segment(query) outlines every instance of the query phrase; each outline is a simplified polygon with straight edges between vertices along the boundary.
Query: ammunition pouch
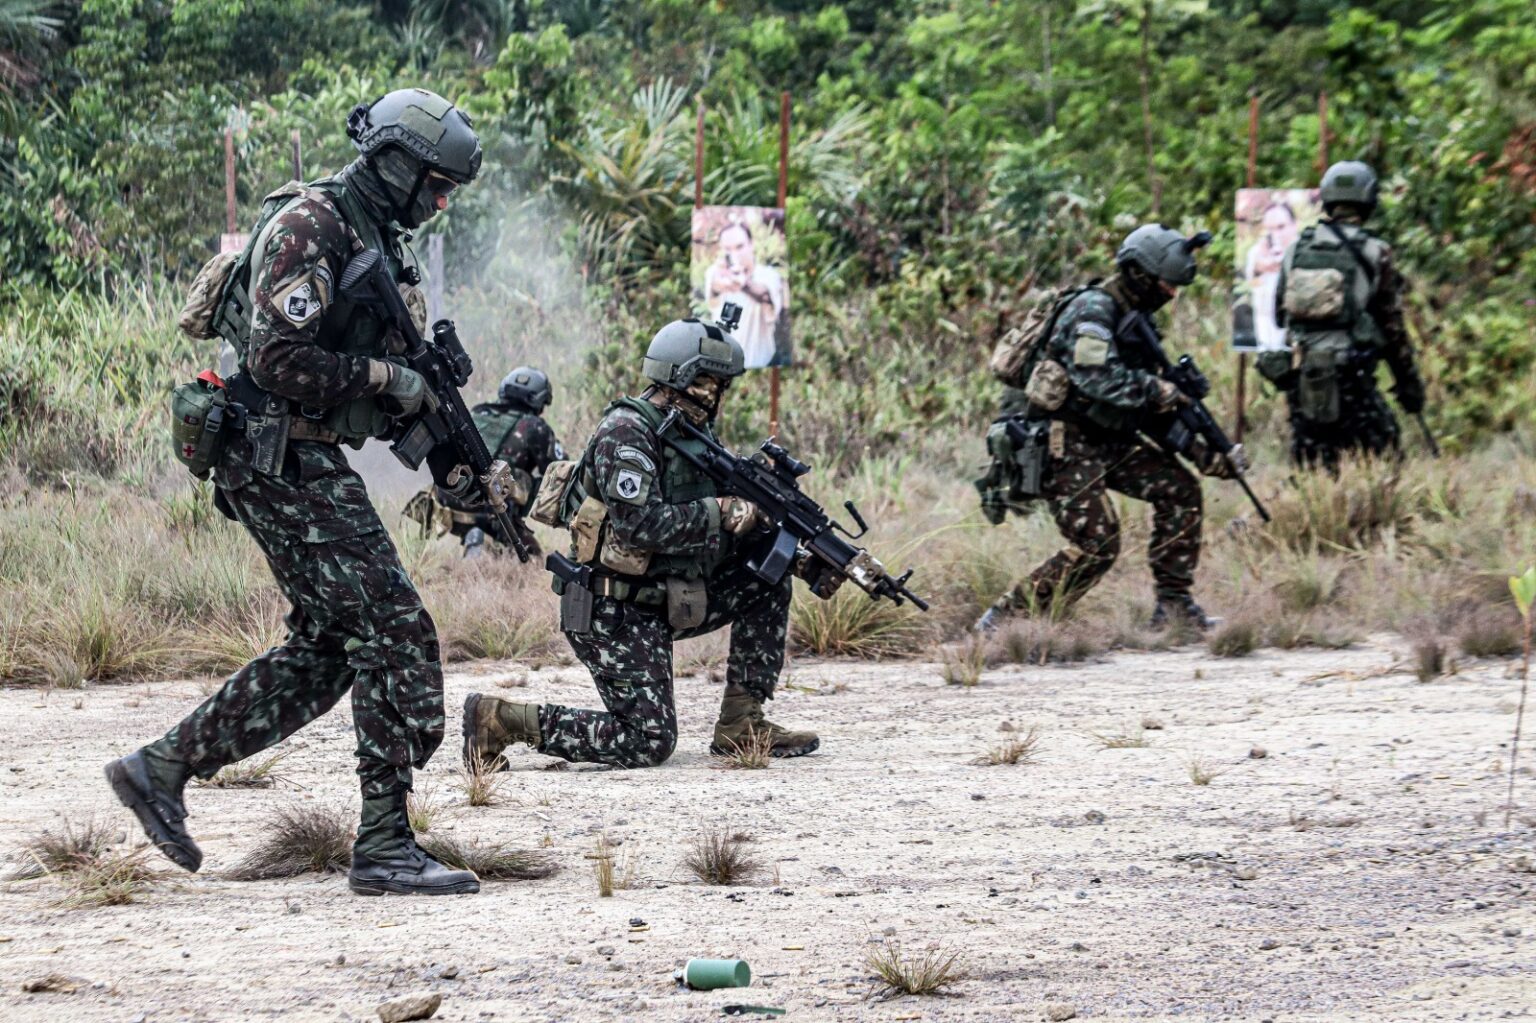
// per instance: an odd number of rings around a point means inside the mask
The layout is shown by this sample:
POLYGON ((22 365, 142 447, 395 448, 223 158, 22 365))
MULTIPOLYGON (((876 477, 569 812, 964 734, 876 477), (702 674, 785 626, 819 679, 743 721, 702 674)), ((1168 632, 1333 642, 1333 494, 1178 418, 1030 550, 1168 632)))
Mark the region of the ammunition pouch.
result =
POLYGON ((1267 350, 1257 353, 1255 365, 1260 376, 1281 390, 1288 390, 1294 385, 1296 377, 1292 365, 1292 354, 1290 350, 1267 350))
POLYGON ((1322 424, 1335 423, 1340 417, 1340 390, 1341 352, 1329 347, 1320 346, 1307 349, 1302 354, 1297 382, 1296 405, 1298 413, 1307 420, 1322 424))
POLYGON ((579 485, 581 460, 561 460, 550 463, 546 468, 529 505, 528 517, 539 523, 556 528, 564 528, 570 523, 584 497, 583 488, 579 485))
POLYGON ((707 611, 707 588, 704 580, 669 577, 664 581, 669 625, 672 629, 681 631, 696 628, 704 623, 707 611))
POLYGON ((1041 359, 1032 371, 1025 389, 1025 396, 1033 407, 1045 412, 1055 412, 1065 404, 1071 389, 1070 379, 1065 368, 1053 359, 1041 359))

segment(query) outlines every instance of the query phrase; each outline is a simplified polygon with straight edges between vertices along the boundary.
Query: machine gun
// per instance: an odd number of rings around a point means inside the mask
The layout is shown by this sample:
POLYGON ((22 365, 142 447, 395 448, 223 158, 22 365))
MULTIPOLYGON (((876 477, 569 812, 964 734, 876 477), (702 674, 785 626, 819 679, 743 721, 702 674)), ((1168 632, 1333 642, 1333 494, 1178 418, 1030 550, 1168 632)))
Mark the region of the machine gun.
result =
POLYGON ((861 530, 854 534, 828 516, 823 508, 800 490, 798 480, 810 471, 811 466, 794 458, 772 438, 762 443, 761 452, 767 458, 738 456, 718 443, 709 433, 694 426, 675 409, 667 414, 658 431, 662 441, 715 482, 722 493, 749 500, 774 524, 775 532, 770 546, 747 564, 759 578, 771 584, 779 582, 792 565, 799 547, 854 582, 874 599, 885 597, 898 605, 907 600, 924 612, 930 605, 906 587, 913 570, 894 578, 870 552, 848 541, 862 537, 869 528, 851 500, 843 505, 861 530), (702 455, 673 439, 675 433, 703 448, 702 455))
POLYGON ((451 320, 443 319, 433 324, 431 339, 421 336, 379 251, 368 249, 351 258, 341 276, 338 289, 349 301, 371 309, 400 332, 406 343, 405 364, 422 376, 437 399, 437 408, 397 422, 390 448, 401 463, 414 471, 426 460, 436 483, 455 495, 468 496, 477 490, 522 563, 531 559, 509 501, 512 490, 510 467, 501 459, 493 459, 475 425, 460 391, 473 372, 473 363, 464 349, 451 320))
MULTIPOLYGON (((1208 447, 1226 457, 1237 447, 1228 437, 1203 404, 1210 390, 1209 381, 1188 355, 1181 356, 1176 364, 1169 360, 1156 330, 1144 313, 1134 309, 1121 320, 1116 336, 1130 339, 1140 346, 1162 378, 1176 386, 1188 401, 1164 417, 1167 423, 1155 432, 1152 437, 1160 446, 1171 453, 1188 456, 1197 437, 1203 438, 1208 447)), ((1271 522, 1271 516, 1254 493, 1235 462, 1231 462, 1234 472, 1233 478, 1243 490, 1264 522, 1271 522)))

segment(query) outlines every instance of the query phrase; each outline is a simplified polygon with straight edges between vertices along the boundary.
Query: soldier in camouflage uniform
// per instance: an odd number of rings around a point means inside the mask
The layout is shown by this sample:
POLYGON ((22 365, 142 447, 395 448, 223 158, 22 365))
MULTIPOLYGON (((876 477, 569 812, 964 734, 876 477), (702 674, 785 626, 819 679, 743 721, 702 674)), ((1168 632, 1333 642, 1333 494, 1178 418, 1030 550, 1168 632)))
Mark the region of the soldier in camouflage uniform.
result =
MULTIPOLYGON (((184 785, 275 745, 350 694, 363 805, 348 883, 358 894, 447 894, 479 891, 474 873, 447 869, 417 848, 404 809, 414 770, 423 767, 442 739, 444 720, 440 654, 435 630, 363 485, 337 446, 385 434, 396 420, 437 404, 421 376, 394 359, 404 348, 399 333, 338 292, 347 260, 366 247, 380 251, 402 284, 415 278, 401 245, 402 229, 414 228, 446 207, 450 192, 477 176, 482 152, 467 117, 435 93, 409 88, 353 110, 347 128, 361 155, 337 176, 305 186, 293 183, 268 198, 245 256, 236 264, 212 323, 239 353, 239 371, 227 386, 249 414, 213 469, 217 507, 245 528, 261 549, 290 607, 287 639, 233 674, 220 689, 160 739, 108 765, 106 774, 119 799, 134 811, 152 841, 179 866, 196 872, 203 856, 185 826, 184 785)), ((407 305, 425 312, 414 288, 407 305)))
MULTIPOLYGON (((571 519, 574 560, 593 568, 589 588, 562 579, 562 627, 575 653, 592 673, 606 711, 514 702, 474 693, 465 703, 463 730, 465 763, 504 766, 502 750, 516 741, 562 759, 632 768, 660 765, 671 755, 677 742, 672 643, 731 625, 726 685, 710 748, 723 754, 765 736, 775 757, 796 757, 816 750, 820 741, 813 732, 783 728, 765 719, 763 704, 771 699, 783 663, 791 592, 791 575, 774 585, 763 582, 745 564, 759 540, 760 512, 738 496, 718 496, 712 481, 688 463, 658 434, 665 415, 673 409, 708 431, 726 388, 744 370, 741 345, 716 325, 688 319, 667 325, 652 340, 644 366, 654 385, 640 395, 611 404, 585 451, 574 489, 580 505, 571 519), (576 609, 585 598, 591 600, 589 621, 576 609)), ((802 557, 796 569, 818 595, 830 597, 842 579, 802 557)))
MULTIPOLYGON (((1035 425, 1044 447, 1040 494, 1068 544, 999 598, 975 625, 978 632, 991 632, 1010 614, 1063 614, 1106 574, 1120 553, 1120 526, 1111 490, 1153 505, 1153 527, 1148 556, 1155 584, 1154 627, 1176 620, 1204 629, 1213 623, 1190 595, 1201 549, 1202 497, 1199 481, 1173 456, 1143 440, 1138 433, 1153 417, 1171 411, 1186 400, 1173 384, 1161 378, 1137 345, 1122 336, 1122 319, 1133 310, 1150 315, 1195 278, 1196 264, 1187 239, 1162 225, 1144 225, 1128 236, 1116 254, 1117 272, 1111 278, 1068 293, 1036 359, 1054 362, 1061 383, 1054 410, 1035 405, 1026 389, 1008 388, 1001 413, 1035 425)), ((1195 458, 1203 473, 1222 477, 1234 471, 1227 459, 1199 444, 1195 458)))
MULTIPOLYGON (((512 471, 516 516, 522 540, 533 556, 543 553, 535 537, 521 522, 548 464, 565 457, 554 432, 541 415, 552 399, 552 386, 546 373, 524 365, 513 370, 501 382, 497 401, 478 404, 471 411, 473 420, 492 457, 506 462, 512 471)), ((436 487, 413 496, 404 513, 427 527, 435 521, 446 520, 446 530, 462 538, 465 557, 475 557, 484 551, 489 538, 499 551, 511 542, 500 534, 500 525, 483 507, 436 487)))
POLYGON ((1383 359, 1391 369, 1397 402, 1410 416, 1423 413, 1425 394, 1402 314, 1405 281, 1394 265, 1391 246, 1362 226, 1377 207, 1378 183, 1374 171, 1363 162, 1345 161, 1329 167, 1319 189, 1326 216, 1320 223, 1305 230, 1285 253, 1276 298, 1277 320, 1286 327, 1290 350, 1260 353, 1259 372, 1286 395, 1292 435, 1291 454, 1297 465, 1337 471, 1341 454, 1352 451, 1373 455, 1400 454, 1399 425, 1377 386, 1376 368, 1383 359))

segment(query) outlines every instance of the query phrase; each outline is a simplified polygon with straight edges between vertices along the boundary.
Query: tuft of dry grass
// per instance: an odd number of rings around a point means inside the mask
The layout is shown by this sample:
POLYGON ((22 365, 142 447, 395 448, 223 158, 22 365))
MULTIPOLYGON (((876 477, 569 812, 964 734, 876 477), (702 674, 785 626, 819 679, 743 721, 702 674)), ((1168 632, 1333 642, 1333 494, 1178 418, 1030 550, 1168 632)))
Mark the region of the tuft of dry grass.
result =
POLYGON ((771 766, 773 759, 772 755, 773 737, 771 731, 749 728, 745 739, 741 744, 727 739, 726 753, 711 755, 716 768, 731 770, 754 770, 765 769, 771 766))
POLYGON ((1420 682, 1431 682, 1446 672, 1446 650, 1444 642, 1438 637, 1432 637, 1415 642, 1413 649, 1416 676, 1420 682))
POLYGON ((1136 731, 1124 733, 1088 733, 1089 739, 1097 745, 1100 750, 1135 748, 1147 748, 1152 745, 1151 740, 1147 737, 1142 729, 1138 728, 1136 731))
POLYGON ((481 844, 477 842, 465 843, 450 835, 435 834, 417 838, 418 846, 430 856, 449 868, 473 871, 480 879, 489 881, 538 880, 551 876, 559 870, 558 866, 548 855, 538 851, 516 849, 502 843, 481 844))
POLYGON ((920 955, 908 957, 903 955, 897 942, 880 944, 866 956, 866 965, 875 975, 877 983, 869 998, 886 999, 904 995, 929 996, 941 994, 944 988, 965 978, 960 951, 933 945, 920 955))
POLYGON ((1500 657, 1517 655, 1522 649, 1520 617, 1509 607, 1488 606, 1471 610, 1457 630, 1457 644, 1461 652, 1468 657, 1500 657))
POLYGON ((475 807, 493 806, 501 802, 500 788, 505 780, 503 775, 497 774, 487 762, 477 754, 470 765, 460 767, 459 774, 461 786, 465 793, 468 805, 475 807))
POLYGON ((258 846, 225 874, 229 880, 246 881, 282 879, 313 872, 341 872, 350 868, 353 839, 353 826, 348 813, 342 809, 317 806, 295 805, 278 808, 265 822, 263 839, 258 846))
POLYGON ((922 620, 923 615, 908 604, 898 606, 888 600, 873 600, 857 586, 846 584, 829 600, 821 600, 797 588, 791 607, 790 639, 800 650, 820 656, 842 656, 871 659, 914 653, 934 637, 930 624, 922 620))
POLYGON ((1104 652, 1107 647, 1104 632, 1085 617, 1059 619, 1044 616, 1016 618, 992 637, 987 645, 988 664, 1031 664, 1044 665, 1050 662, 1067 663, 1081 662, 1104 652))
POLYGON ((419 834, 430 831, 436 822, 448 815, 448 809, 439 798, 436 780, 425 783, 407 792, 406 807, 408 823, 413 832, 419 834))
POLYGON ((125 853, 109 853, 79 865, 63 877, 69 892, 57 904, 66 908, 91 908, 131 904, 148 890, 168 876, 165 872, 148 865, 147 860, 151 852, 159 853, 146 845, 125 853))
POLYGON ((970 638, 955 646, 944 649, 942 675, 946 685, 957 685, 968 688, 979 685, 981 674, 987 663, 987 652, 985 643, 979 638, 970 638))
POLYGON ((634 860, 627 852, 621 857, 616 855, 615 848, 608 840, 606 834, 599 834, 594 852, 591 856, 600 897, 612 897, 615 890, 627 890, 633 888, 636 880, 636 865, 634 860))
POLYGON ((1191 783, 1197 786, 1208 786, 1212 781, 1233 769, 1232 765, 1225 765, 1216 760, 1200 756, 1191 756, 1186 763, 1187 770, 1191 783))
POLYGON ((252 758, 221 768, 212 778, 195 780, 198 785, 219 788, 271 788, 281 776, 275 773, 275 769, 289 754, 287 750, 261 760, 252 758))
POLYGON ((693 838, 683 861, 685 867, 706 884, 726 886, 742 883, 756 875, 761 868, 761 863, 754 853, 745 848, 745 836, 707 826, 693 838))
POLYGON ((1207 640, 1207 646, 1214 657, 1233 658, 1248 656, 1259 647, 1259 629, 1255 622, 1246 618, 1234 618, 1213 630, 1207 640))
POLYGON ((484 558, 469 560, 457 559, 430 572, 421 590, 438 626, 445 660, 490 659, 526 659, 551 652, 560 638, 557 627, 557 604, 548 598, 547 579, 541 573, 525 571, 514 558, 484 558))
POLYGON ((1024 733, 1007 739, 999 745, 993 747, 976 757, 971 763, 982 766, 994 766, 1013 765, 1026 766, 1038 763, 1040 734, 1039 726, 1031 725, 1024 733))
POLYGON ((105 860, 111 846, 122 840, 123 831, 120 826, 91 817, 77 824, 65 817, 57 830, 49 829, 34 835, 15 855, 16 866, 9 879, 24 880, 50 875, 66 874, 88 868, 105 860))

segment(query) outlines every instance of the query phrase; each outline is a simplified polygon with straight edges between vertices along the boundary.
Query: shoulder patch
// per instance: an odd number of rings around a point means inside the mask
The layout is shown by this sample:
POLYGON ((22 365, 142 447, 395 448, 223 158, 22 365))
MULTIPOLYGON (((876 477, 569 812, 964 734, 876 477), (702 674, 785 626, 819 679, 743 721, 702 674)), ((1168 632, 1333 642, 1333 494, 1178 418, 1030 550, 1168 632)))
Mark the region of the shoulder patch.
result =
POLYGON ((323 306, 329 305, 333 291, 333 281, 331 272, 323 260, 315 268, 313 282, 320 301, 323 306))
POLYGON ((276 293, 272 299, 273 305, 281 316, 296 326, 304 326, 316 318, 324 309, 325 302, 315 284, 313 275, 308 275, 276 293))
POLYGON ((615 451, 614 456, 617 460, 630 462, 639 466, 647 473, 655 474, 656 470, 655 462, 645 453, 634 447, 625 445, 618 447, 615 451))
POLYGON ((1096 367, 1105 365, 1108 361, 1110 349, 1110 333, 1096 324, 1081 324, 1077 330, 1073 352, 1073 361, 1079 367, 1096 367))
POLYGON ((1112 331, 1104 325, 1093 321, 1083 321, 1076 325, 1075 336, 1079 338, 1087 336, 1107 341, 1112 339, 1112 331))
POLYGON ((613 499, 635 505, 644 505, 653 478, 639 469, 620 465, 616 470, 608 486, 608 496, 613 499))

